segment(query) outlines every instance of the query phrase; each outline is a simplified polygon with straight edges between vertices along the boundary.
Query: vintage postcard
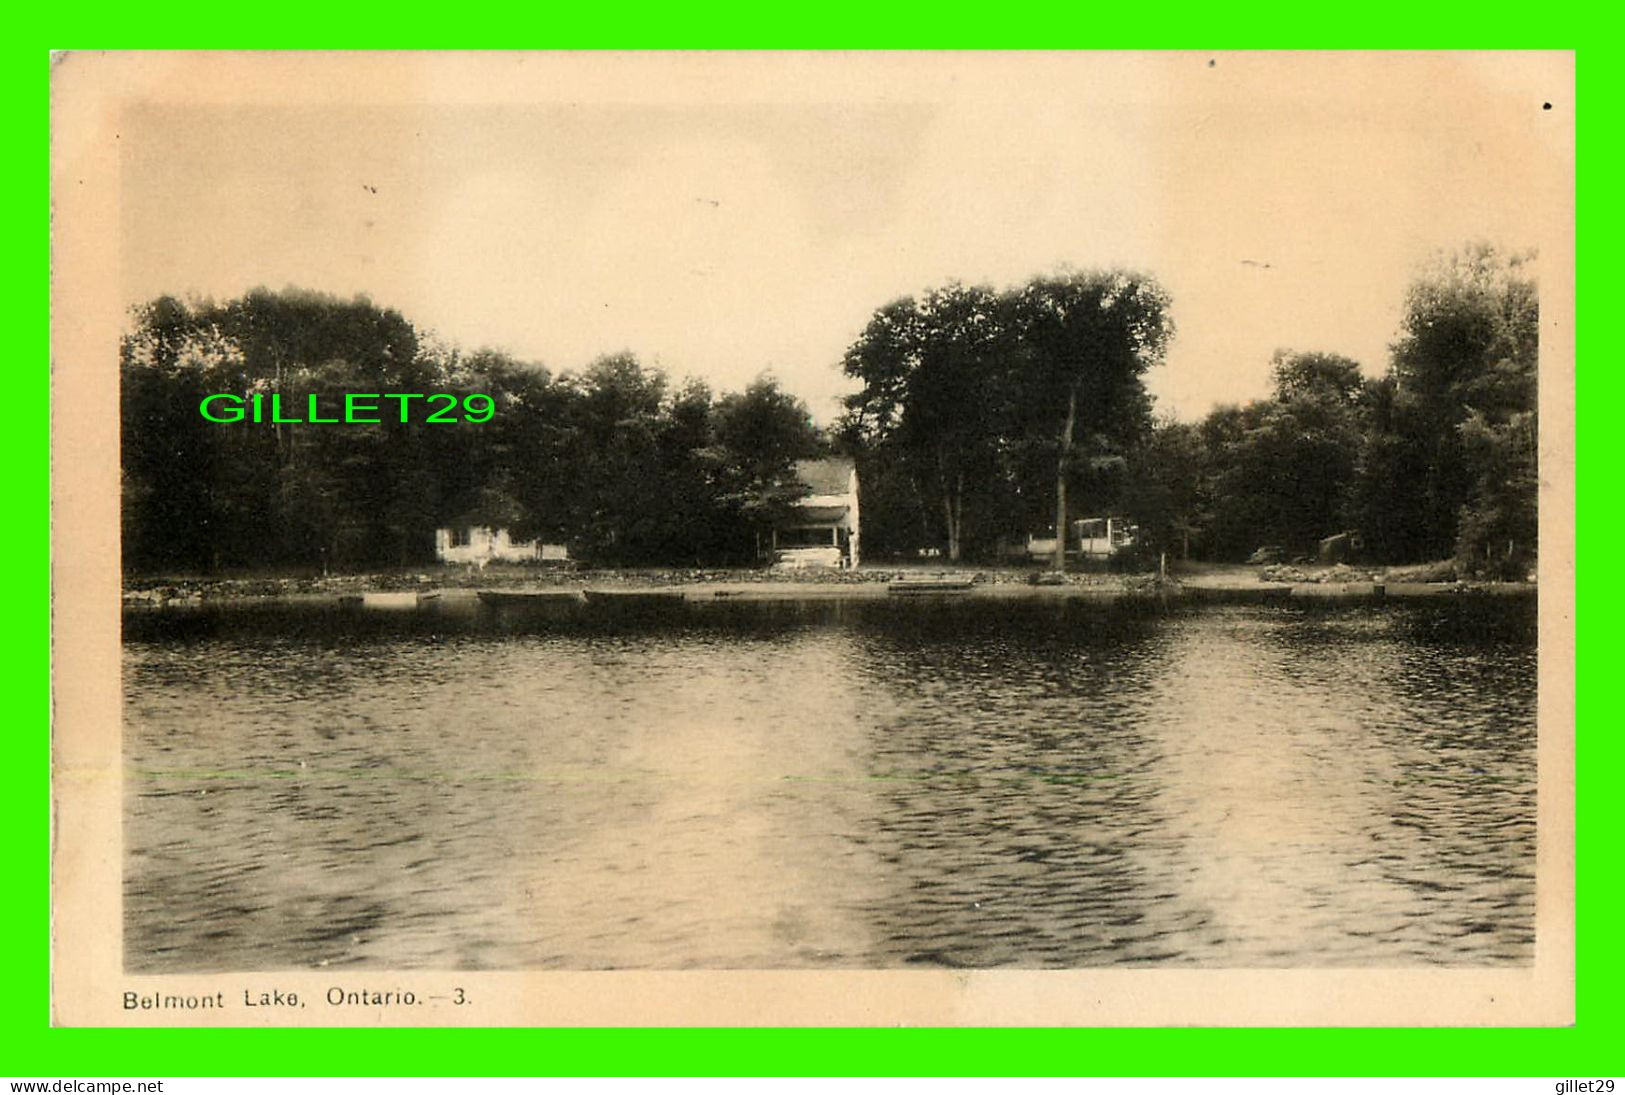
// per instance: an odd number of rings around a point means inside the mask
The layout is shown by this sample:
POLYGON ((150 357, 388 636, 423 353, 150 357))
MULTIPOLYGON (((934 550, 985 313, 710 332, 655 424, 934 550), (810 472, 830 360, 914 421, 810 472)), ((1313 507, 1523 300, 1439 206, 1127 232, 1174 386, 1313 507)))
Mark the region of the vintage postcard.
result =
POLYGON ((395 1025, 1559 1025, 1574 1022, 1573 739, 1574 56, 1566 53, 67 53, 52 71, 54 772, 52 1020, 62 1026, 395 1025))

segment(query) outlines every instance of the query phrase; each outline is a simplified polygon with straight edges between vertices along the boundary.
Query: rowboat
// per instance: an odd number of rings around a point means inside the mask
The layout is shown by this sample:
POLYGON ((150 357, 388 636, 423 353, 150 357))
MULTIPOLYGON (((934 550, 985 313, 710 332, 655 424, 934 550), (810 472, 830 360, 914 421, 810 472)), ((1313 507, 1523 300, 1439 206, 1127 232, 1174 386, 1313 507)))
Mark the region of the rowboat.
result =
POLYGON ((683 604, 686 599, 682 590, 584 590, 588 605, 644 608, 649 607, 669 607, 683 604))
POLYGON ((972 580, 952 578, 922 578, 898 580, 888 583, 888 593, 904 595, 961 593, 968 592, 974 584, 972 580))
POLYGON ((580 603, 582 596, 580 591, 559 589, 543 590, 478 590, 477 595, 482 603, 496 607, 552 606, 580 603))
POLYGON ((362 593, 362 606, 369 609, 391 609, 396 610, 416 608, 419 602, 419 593, 415 591, 373 591, 362 593))

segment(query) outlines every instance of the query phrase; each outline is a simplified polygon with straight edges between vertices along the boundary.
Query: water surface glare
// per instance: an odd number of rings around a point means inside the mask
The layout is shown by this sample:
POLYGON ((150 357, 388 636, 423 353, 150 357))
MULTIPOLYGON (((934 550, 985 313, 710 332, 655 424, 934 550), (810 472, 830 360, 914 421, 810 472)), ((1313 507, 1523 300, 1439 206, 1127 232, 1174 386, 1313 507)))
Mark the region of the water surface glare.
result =
POLYGON ((694 605, 653 618, 467 608, 397 613, 290 607, 132 613, 125 620, 125 961, 132 973, 335 967, 479 969, 1229 966, 1528 965, 1534 957, 1535 657, 1532 604, 1208 605, 966 600, 694 605))

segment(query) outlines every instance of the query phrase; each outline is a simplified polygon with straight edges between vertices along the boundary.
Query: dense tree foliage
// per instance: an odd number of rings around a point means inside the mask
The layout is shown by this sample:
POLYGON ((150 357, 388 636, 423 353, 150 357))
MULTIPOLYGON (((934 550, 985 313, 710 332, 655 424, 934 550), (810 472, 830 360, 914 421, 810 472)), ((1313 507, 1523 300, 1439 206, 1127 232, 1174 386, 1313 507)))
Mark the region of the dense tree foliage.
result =
MULTIPOLYGON (((862 388, 850 397, 833 441, 859 461, 866 554, 873 558, 939 550, 950 559, 993 559, 1080 516, 1116 515, 1137 526, 1140 551, 1239 561, 1266 544, 1301 558, 1332 534, 1356 531, 1371 562, 1409 562, 1454 557, 1462 571, 1517 577, 1533 563, 1538 531, 1538 297, 1531 258, 1478 246, 1434 260, 1409 287, 1388 371, 1376 378, 1336 353, 1277 351, 1269 398, 1215 410, 1196 424, 1154 419, 1143 376, 1163 356, 1172 333, 1168 297, 1152 278, 1115 271, 1046 275, 1005 291, 955 283, 878 308, 840 363, 862 388)), ((623 565, 749 563, 803 491, 792 464, 830 451, 803 404, 765 374, 743 391, 716 395, 700 381, 673 382, 624 352, 560 375, 488 350, 468 354, 423 337, 396 311, 309 293, 256 291, 222 305, 161 298, 139 309, 121 348, 124 559, 133 570, 204 570, 266 566, 355 568, 427 562, 437 526, 486 525, 568 546, 577 558, 623 565), (208 422, 197 411, 204 395, 281 396, 287 406, 354 392, 489 393, 497 408, 488 422, 384 421, 338 427, 208 422)))
POLYGON ((1407 291, 1401 328, 1386 375, 1367 379, 1353 360, 1323 353, 1277 353, 1272 398, 1242 407, 1218 407, 1197 428, 1198 490, 1189 527, 1200 552, 1215 559, 1241 559, 1259 545, 1281 545, 1291 556, 1310 555, 1318 540, 1343 530, 1359 532, 1368 560, 1410 562, 1454 557, 1463 572, 1512 577, 1524 575, 1533 560, 1537 536, 1537 429, 1538 296, 1527 255, 1505 255, 1485 245, 1434 260, 1407 291))
POLYGON ((1281 351, 1274 357, 1274 397, 1242 408, 1224 408, 1211 414, 1202 431, 1207 445, 1207 551, 1221 558, 1244 557, 1260 545, 1282 545, 1294 554, 1309 552, 1318 540, 1343 529, 1345 499, 1361 443, 1359 420, 1363 383, 1357 363, 1335 355, 1281 351))
POLYGON ((1139 541, 1148 549, 1172 551, 1176 558, 1190 558, 1199 537, 1212 525, 1215 515, 1210 507, 1210 493, 1204 490, 1207 465, 1203 434, 1198 426, 1164 418, 1142 437, 1125 462, 1129 474, 1122 498, 1122 510, 1132 515, 1139 528, 1139 541))
POLYGON ((1408 483, 1389 478, 1370 493, 1405 487, 1419 495, 1417 524, 1397 529, 1389 551, 1434 558, 1452 554, 1468 568, 1518 574, 1525 570, 1535 550, 1539 306, 1530 255, 1505 255, 1483 244, 1440 259, 1409 288, 1400 338, 1393 348, 1394 403, 1386 440, 1402 470, 1419 474, 1408 483))
MULTIPOLYGON (((1147 368, 1161 360, 1172 331, 1167 294, 1150 278, 1118 272, 1099 272, 1035 278, 1014 295, 1019 348, 1014 393, 1020 412, 1018 429, 1029 451, 1049 449, 1044 441, 1053 437, 1054 529, 1069 528, 1068 488, 1074 462, 1081 453, 1093 471, 1127 467, 1125 454, 1150 424, 1151 404, 1142 380, 1147 368)), ((1057 536, 1053 564, 1058 571, 1065 568, 1065 538, 1057 536)))
POLYGON ((136 571, 201 571, 257 567, 350 568, 415 564, 432 559, 435 528, 479 523, 567 545, 578 558, 617 564, 753 563, 759 535, 798 495, 791 463, 822 452, 823 441, 804 406, 767 377, 719 399, 695 380, 676 387, 628 354, 606 355, 578 374, 557 375, 488 350, 467 354, 425 340, 395 311, 314 294, 260 291, 220 306, 161 298, 139 309, 121 348, 124 561, 136 571), (487 393, 496 401, 489 422, 398 422, 334 425, 209 422, 198 411, 206 394, 280 396, 284 406, 301 407, 312 393, 334 402, 347 392, 487 393))
POLYGON ((1220 406, 1199 423, 1153 422, 1143 374, 1162 357, 1171 332, 1166 295, 1149 279, 1116 272, 1040 277, 1006 293, 955 285, 878 309, 844 361, 846 372, 864 383, 842 424, 844 440, 859 453, 866 493, 866 538, 872 555, 943 544, 948 555, 993 556, 1000 541, 1065 526, 1071 515, 1115 513, 1135 522, 1144 556, 1158 550, 1222 560, 1244 560, 1259 546, 1279 545, 1290 558, 1313 556, 1320 540, 1350 531, 1372 561, 1401 562, 1456 557, 1463 571, 1514 575, 1527 570, 1536 542, 1536 377, 1538 298, 1528 259, 1480 246, 1435 260, 1408 289, 1401 329, 1387 374, 1371 379, 1353 359, 1330 353, 1278 351, 1272 363, 1273 393, 1245 406, 1220 406))
POLYGON ((720 488, 715 495, 722 512, 713 528, 751 532, 749 545, 741 538, 730 546, 735 558, 750 558, 742 554, 747 546, 756 554, 769 529, 783 520, 797 499, 805 494, 807 487, 792 475, 793 462, 822 455, 825 445, 803 402, 781 389, 772 377, 762 376, 740 393, 727 394, 717 402, 710 415, 714 437, 706 452, 711 468, 711 482, 720 488))
POLYGON ((1127 454, 1150 428, 1150 403, 1142 383, 1143 372, 1160 358, 1170 332, 1166 296, 1149 278, 1109 271, 1038 278, 1009 293, 955 284, 888 304, 876 312, 843 361, 846 373, 864 384, 849 400, 841 434, 861 455, 865 478, 896 510, 867 533, 871 546, 895 551, 939 541, 952 561, 969 547, 988 555, 1011 530, 1042 527, 1047 517, 1066 527, 1068 487, 1085 491, 1096 505, 1112 501, 1123 492, 1127 454))
POLYGON ((907 482, 921 500, 929 498, 941 517, 949 559, 960 560, 968 528, 986 527, 1011 413, 1009 401, 1010 328, 1008 303, 988 289, 951 284, 917 299, 905 298, 879 309, 844 359, 845 372, 865 385, 848 403, 847 435, 872 458, 867 463, 907 482))

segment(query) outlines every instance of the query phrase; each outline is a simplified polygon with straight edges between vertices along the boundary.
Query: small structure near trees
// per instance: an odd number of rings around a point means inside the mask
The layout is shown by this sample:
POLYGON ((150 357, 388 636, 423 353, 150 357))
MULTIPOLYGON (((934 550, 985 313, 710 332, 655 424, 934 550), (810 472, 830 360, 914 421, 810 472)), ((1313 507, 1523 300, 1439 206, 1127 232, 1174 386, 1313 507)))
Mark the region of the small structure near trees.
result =
POLYGON ((491 562, 568 562, 568 552, 563 545, 542 544, 539 540, 515 540, 507 529, 476 525, 462 525, 437 529, 435 533, 435 555, 440 562, 448 564, 467 564, 483 566, 491 562))
POLYGON ((1361 534, 1357 531, 1345 531, 1319 540, 1317 548, 1317 557, 1320 563, 1335 564, 1356 561, 1362 557, 1365 545, 1361 534))
MULTIPOLYGON (((1074 520, 1064 549, 1067 557, 1082 560, 1107 560, 1135 545, 1138 530, 1135 525, 1121 517, 1108 516, 1074 520)), ((1058 548, 1054 535, 1043 536, 1029 535, 1023 553, 1029 561, 1053 561, 1058 548)))

